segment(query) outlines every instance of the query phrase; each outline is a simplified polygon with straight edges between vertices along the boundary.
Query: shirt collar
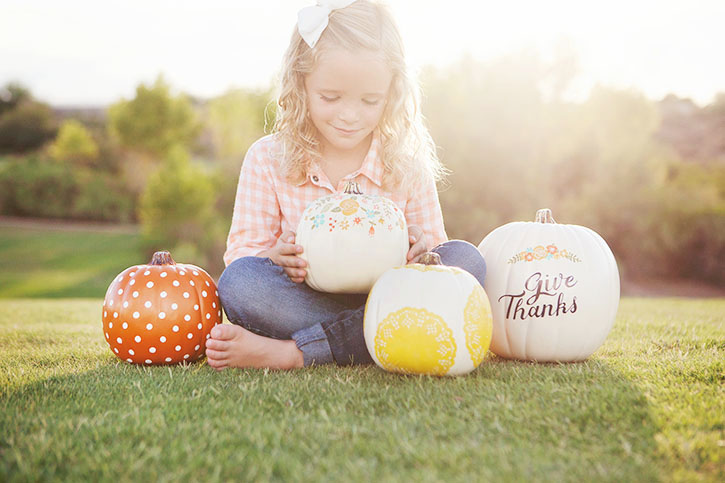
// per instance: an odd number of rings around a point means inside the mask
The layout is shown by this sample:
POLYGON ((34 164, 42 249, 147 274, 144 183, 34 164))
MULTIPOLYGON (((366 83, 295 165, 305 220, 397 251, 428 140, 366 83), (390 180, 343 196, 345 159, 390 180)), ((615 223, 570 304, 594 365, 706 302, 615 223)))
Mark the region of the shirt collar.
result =
MULTIPOLYGON (((383 163, 381 157, 382 144, 379 129, 374 129, 373 135, 369 150, 366 155, 360 168, 349 176, 353 179, 360 175, 364 175, 379 187, 382 187, 382 180, 384 169, 383 163)), ((315 176, 319 177, 322 171, 319 165, 316 161, 312 161, 305 180, 298 185, 299 187, 315 176)))

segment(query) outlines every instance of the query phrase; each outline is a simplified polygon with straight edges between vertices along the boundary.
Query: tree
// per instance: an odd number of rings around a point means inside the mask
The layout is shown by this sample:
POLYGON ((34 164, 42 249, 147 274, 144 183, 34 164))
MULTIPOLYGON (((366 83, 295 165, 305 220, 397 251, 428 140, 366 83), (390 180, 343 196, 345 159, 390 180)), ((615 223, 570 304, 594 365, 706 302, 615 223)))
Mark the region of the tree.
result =
POLYGON ((238 161, 243 158, 246 151, 253 142, 264 134, 266 108, 272 96, 270 92, 266 91, 258 92, 235 89, 211 100, 208 105, 206 117, 206 122, 214 144, 217 157, 223 160, 231 160, 238 161))
POLYGON ((163 158, 173 146, 191 147, 199 130, 199 122, 190 102, 185 95, 172 96, 168 85, 160 75, 151 87, 142 84, 137 87, 135 98, 129 101, 125 100, 120 101, 109 108, 109 130, 112 136, 117 138, 121 147, 142 152, 157 158, 163 158))
POLYGON ((0 153, 19 153, 31 151, 41 147, 55 135, 56 130, 51 109, 46 104, 27 99, 18 103, 10 110, 6 110, 0 117, 0 153))
POLYGON ((55 159, 61 161, 67 161, 81 165, 94 165, 99 155, 99 149, 88 130, 82 124, 76 120, 71 119, 64 122, 61 126, 55 140, 51 145, 49 149, 50 155, 55 159))
POLYGON ((143 232, 146 243, 153 250, 163 248, 171 249, 181 245, 193 248, 192 258, 201 263, 208 264, 210 260, 202 258, 219 236, 215 223, 213 207, 215 199, 213 183, 203 170, 191 162, 187 151, 179 145, 170 149, 169 153, 157 171, 150 177, 140 200, 139 217, 143 226, 143 232))
POLYGON ((32 96, 29 90, 19 83, 15 82, 10 82, 0 89, 0 116, 6 112, 13 110, 21 103, 32 100, 32 96))

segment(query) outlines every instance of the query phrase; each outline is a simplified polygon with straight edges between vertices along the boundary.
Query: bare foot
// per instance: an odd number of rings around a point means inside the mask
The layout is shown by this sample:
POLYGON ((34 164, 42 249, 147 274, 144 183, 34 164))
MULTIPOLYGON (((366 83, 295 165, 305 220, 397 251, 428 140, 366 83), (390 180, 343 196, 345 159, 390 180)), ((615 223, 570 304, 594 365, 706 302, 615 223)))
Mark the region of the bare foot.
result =
POLYGON ((303 355, 293 340, 280 340, 263 337, 234 324, 220 324, 212 328, 210 338, 206 342, 207 363, 218 371, 228 367, 250 367, 257 368, 290 369, 303 367, 303 355))

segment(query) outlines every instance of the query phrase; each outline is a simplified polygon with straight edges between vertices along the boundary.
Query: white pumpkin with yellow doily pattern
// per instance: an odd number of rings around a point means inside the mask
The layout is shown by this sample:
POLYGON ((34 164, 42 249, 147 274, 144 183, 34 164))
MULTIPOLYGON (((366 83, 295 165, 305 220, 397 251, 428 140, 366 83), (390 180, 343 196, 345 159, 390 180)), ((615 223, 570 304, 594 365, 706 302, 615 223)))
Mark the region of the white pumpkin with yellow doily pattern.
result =
POLYGON ((350 182, 344 193, 326 196, 312 202, 303 213, 296 234, 296 243, 303 247, 303 253, 299 256, 308 262, 306 283, 315 290, 333 293, 367 293, 380 275, 390 268, 404 264, 409 247, 407 225, 402 211, 390 200, 380 196, 362 194, 356 183, 350 182))
POLYGON ((427 252, 422 258, 423 263, 406 265, 388 270, 376 282, 368 297, 364 319, 364 335, 367 348, 375 363, 387 371, 409 374, 448 375, 462 375, 471 372, 482 362, 491 341, 492 323, 489 301, 481 285, 471 274, 459 268, 441 265, 439 255, 427 252))

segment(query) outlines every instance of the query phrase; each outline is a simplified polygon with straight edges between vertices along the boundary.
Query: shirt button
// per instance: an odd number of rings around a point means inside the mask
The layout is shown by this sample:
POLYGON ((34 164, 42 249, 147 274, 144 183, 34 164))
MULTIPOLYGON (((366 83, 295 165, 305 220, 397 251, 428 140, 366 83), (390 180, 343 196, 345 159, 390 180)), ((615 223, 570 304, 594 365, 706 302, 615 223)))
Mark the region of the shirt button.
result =
POLYGON ((312 177, 313 181, 318 182, 319 180, 318 176, 316 175, 315 175, 312 177))

